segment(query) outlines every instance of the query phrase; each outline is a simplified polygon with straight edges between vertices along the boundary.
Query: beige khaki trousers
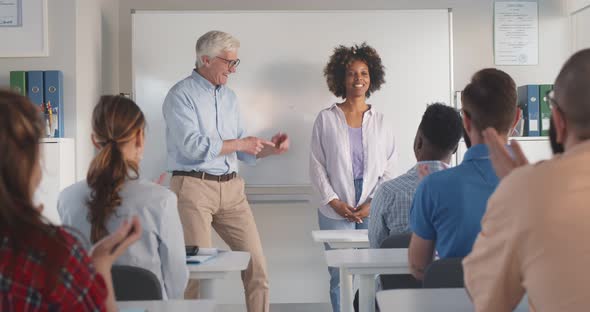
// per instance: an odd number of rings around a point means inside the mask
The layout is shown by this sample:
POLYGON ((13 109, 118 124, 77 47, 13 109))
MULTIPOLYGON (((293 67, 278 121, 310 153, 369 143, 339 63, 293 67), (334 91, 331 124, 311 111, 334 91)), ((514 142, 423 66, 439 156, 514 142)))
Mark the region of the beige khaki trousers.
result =
MULTIPOLYGON (((184 176, 172 176, 170 188, 178 196, 178 208, 183 230, 186 245, 195 245, 205 248, 212 247, 211 236, 212 227, 233 251, 246 251, 250 253, 251 259, 247 268, 241 275, 245 290, 246 303, 248 312, 269 312, 269 287, 265 260, 259 235, 252 212, 245 195, 243 179, 239 176, 227 182, 219 182, 184 176)), ((185 293, 185 298, 190 299, 198 298, 198 280, 190 280, 185 293)))

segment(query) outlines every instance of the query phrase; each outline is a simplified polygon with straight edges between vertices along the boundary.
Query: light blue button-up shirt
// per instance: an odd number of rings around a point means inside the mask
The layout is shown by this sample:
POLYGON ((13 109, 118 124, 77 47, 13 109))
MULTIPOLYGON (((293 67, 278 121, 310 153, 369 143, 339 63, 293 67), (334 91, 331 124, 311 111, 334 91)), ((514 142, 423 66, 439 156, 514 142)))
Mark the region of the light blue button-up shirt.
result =
MULTIPOLYGON (((163 187, 147 181, 140 180, 127 180, 119 192, 121 203, 106 222, 106 227, 109 233, 114 233, 129 216, 138 216, 142 226, 142 234, 140 239, 132 244, 128 248, 120 257, 115 260, 115 265, 128 265, 146 269, 154 273, 159 279, 165 299, 182 299, 189 276, 188 268, 186 262, 185 246, 181 223, 177 208, 177 199, 174 193, 163 187)), ((64 225, 74 228, 88 240, 91 234, 91 225, 87 218, 89 210, 87 203, 92 191, 84 180, 65 188, 60 194, 58 201, 58 211, 64 225)))
POLYGON ((168 93, 164 101, 162 110, 166 126, 167 160, 168 171, 201 171, 216 175, 221 175, 237 171, 237 159, 241 160, 251 164, 255 164, 256 156, 238 152, 220 155, 224 140, 239 139, 246 135, 240 118, 239 107, 236 95, 231 89, 224 85, 216 86, 200 75, 197 71, 193 70, 192 74, 174 85, 168 93))

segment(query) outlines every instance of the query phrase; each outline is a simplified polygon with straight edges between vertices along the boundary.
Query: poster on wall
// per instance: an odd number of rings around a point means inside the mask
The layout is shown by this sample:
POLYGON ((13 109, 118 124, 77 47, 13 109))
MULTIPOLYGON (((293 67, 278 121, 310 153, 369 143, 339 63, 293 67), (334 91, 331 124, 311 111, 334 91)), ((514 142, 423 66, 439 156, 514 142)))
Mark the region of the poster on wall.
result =
POLYGON ((494 1, 494 56, 496 65, 538 65, 538 5, 537 1, 494 1))
POLYGON ((0 0, 0 27, 17 27, 22 25, 22 0, 0 0))
POLYGON ((0 57, 41 57, 49 55, 48 38, 48 25, 47 0, 0 0, 0 43, 0 57))

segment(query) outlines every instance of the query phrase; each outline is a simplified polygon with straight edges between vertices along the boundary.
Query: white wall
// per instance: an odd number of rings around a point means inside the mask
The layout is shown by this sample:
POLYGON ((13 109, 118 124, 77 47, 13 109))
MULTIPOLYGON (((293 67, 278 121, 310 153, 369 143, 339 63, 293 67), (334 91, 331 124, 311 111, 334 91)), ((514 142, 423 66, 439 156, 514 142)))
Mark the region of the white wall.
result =
POLYGON ((77 148, 76 156, 77 168, 77 180, 85 178, 89 164, 94 154, 90 137, 92 132, 91 125, 91 118, 92 110, 101 92, 102 47, 101 34, 101 26, 100 3, 93 0, 79 0, 76 9, 76 70, 77 86, 76 101, 77 105, 76 118, 78 124, 75 136, 77 148))
POLYGON ((590 0, 568 0, 567 3, 567 8, 569 13, 573 13, 582 9, 586 7, 590 6, 590 0))
POLYGON ((590 32, 588 31, 590 28, 590 5, 572 14, 571 22, 572 24, 572 51, 577 51, 581 49, 590 48, 590 32))
POLYGON ((116 68, 118 62, 116 58, 118 45, 114 38, 118 38, 118 21, 116 17, 118 13, 118 0, 78 0, 76 15, 76 74, 77 86, 76 103, 78 103, 76 112, 77 130, 75 135, 76 143, 77 180, 84 179, 95 151, 90 139, 92 131, 91 126, 92 111, 101 95, 118 93, 118 78, 112 74, 112 68, 116 68), (102 64, 111 64, 106 67, 102 64))
POLYGON ((101 0, 101 31, 102 51, 102 73, 101 77, 103 94, 118 94, 120 89, 119 86, 119 72, 118 68, 119 60, 119 0, 101 0))

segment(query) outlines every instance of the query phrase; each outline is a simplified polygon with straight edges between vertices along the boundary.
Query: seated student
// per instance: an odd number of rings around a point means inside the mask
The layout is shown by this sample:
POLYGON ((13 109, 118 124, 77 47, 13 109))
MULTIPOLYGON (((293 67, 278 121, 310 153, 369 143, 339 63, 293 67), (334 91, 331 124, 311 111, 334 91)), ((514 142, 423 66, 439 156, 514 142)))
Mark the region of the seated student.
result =
POLYGON ((472 144, 465 154, 463 162, 456 167, 434 173, 425 177, 417 188, 410 213, 410 227, 413 232, 409 249, 409 259, 410 271, 418 280, 422 280, 425 268, 432 262, 435 250, 440 258, 465 257, 471 250, 475 238, 480 231, 480 222, 485 210, 487 201, 498 184, 498 179, 490 162, 488 149, 483 140, 482 130, 490 127, 496 129, 506 143, 511 127, 518 121, 517 110, 517 97, 515 83, 509 75, 499 70, 490 68, 478 71, 462 92, 462 107, 463 123, 472 144))
POLYGON ((390 235, 410 233, 409 224, 409 212, 413 196, 420 180, 419 173, 419 166, 427 166, 429 174, 447 168, 450 163, 452 154, 456 151, 459 140, 464 132, 460 116, 454 108, 439 103, 435 103, 427 107, 417 131, 414 142, 414 153, 418 163, 406 173, 394 179, 384 182, 377 190, 373 199, 369 222, 369 242, 371 248, 379 248, 382 242, 390 235))
POLYGON ((158 278, 162 286, 164 298, 182 299, 188 279, 183 233, 178 213, 176 196, 169 190, 161 186, 139 178, 139 165, 144 149, 144 138, 145 118, 139 107, 130 99, 120 96, 103 96, 94 109, 92 119, 92 141, 99 151, 91 163, 86 179, 66 188, 60 195, 58 202, 58 211, 64 224, 77 228, 94 243, 115 229, 130 216, 136 215, 141 219, 144 229, 140 240, 117 260, 116 264, 140 267, 153 272, 158 278))
POLYGON ((52 225, 41 216, 42 207, 33 205, 32 197, 40 182, 42 173, 40 163, 40 147, 39 142, 45 130, 37 108, 26 98, 10 91, 0 91, 0 173, 0 311, 117 311, 111 277, 111 265, 141 234, 141 226, 138 219, 134 218, 131 223, 125 222, 112 233, 96 243, 88 255, 79 242, 62 227, 52 225))
MULTIPOLYGON (((502 181, 490 199, 482 223, 482 231, 478 236, 472 252, 464 261, 465 283, 477 311, 512 311, 526 292, 531 310, 540 311, 587 311, 590 306, 590 271, 586 268, 590 260, 590 249, 583 239, 590 236, 590 210, 588 204, 590 200, 590 167, 588 163, 590 156, 590 48, 575 53, 565 64, 556 78, 553 95, 548 96, 550 102, 554 136, 550 136, 554 153, 558 153, 552 159, 533 165, 526 165, 509 173, 502 181)), ((513 167, 528 163, 514 143, 514 159, 492 130, 487 130, 485 139, 489 142, 495 168, 502 177, 513 167)))

